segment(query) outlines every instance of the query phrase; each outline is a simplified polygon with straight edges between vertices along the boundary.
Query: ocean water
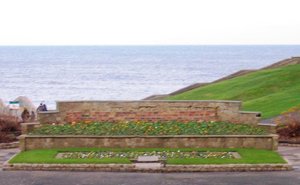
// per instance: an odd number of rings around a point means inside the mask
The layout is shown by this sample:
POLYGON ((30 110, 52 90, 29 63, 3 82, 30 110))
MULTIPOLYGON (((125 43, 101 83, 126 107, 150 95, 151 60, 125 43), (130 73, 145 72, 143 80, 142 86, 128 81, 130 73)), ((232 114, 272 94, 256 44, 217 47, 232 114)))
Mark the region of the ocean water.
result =
POLYGON ((300 56, 300 45, 296 46, 0 46, 0 98, 7 102, 21 95, 29 97, 37 106, 43 99, 50 108, 55 108, 55 100, 138 100, 154 94, 160 94, 169 93, 178 89, 197 82, 209 82, 242 69, 256 69, 293 56, 300 56))

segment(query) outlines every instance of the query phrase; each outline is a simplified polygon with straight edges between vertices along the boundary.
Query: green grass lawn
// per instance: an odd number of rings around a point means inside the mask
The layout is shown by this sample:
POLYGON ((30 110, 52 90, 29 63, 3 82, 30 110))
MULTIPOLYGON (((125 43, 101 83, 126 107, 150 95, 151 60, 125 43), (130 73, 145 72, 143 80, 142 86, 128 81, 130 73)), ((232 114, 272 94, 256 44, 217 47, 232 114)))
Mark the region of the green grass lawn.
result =
POLYGON ((243 101, 243 109, 249 111, 258 111, 262 112, 262 118, 269 118, 278 115, 292 107, 296 106, 300 104, 300 65, 298 64, 274 69, 264 70, 227 80, 194 89, 184 93, 168 97, 169 100, 238 100, 243 101))
POLYGON ((237 152, 241 155, 241 159, 209 159, 187 158, 189 159, 171 158, 167 159, 167 164, 255 164, 266 163, 270 164, 277 163, 286 163, 284 159, 275 151, 252 149, 221 149, 203 148, 199 149, 191 148, 171 149, 165 148, 156 148, 134 149, 119 149, 97 148, 69 148, 65 149, 51 149, 23 151, 10 160, 9 163, 26 163, 49 164, 106 164, 110 163, 121 164, 131 164, 130 160, 126 158, 114 158, 92 159, 58 159, 54 157, 60 152, 67 151, 124 151, 175 151, 179 150, 188 152, 189 151, 214 151, 237 152))

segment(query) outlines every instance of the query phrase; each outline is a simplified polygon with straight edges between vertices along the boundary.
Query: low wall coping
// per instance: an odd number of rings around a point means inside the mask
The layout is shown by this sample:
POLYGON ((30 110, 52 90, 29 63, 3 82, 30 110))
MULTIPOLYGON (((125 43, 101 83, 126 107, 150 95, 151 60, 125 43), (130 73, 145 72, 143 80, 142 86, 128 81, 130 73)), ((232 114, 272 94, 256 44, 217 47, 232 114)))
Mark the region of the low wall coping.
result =
POLYGON ((203 164, 199 165, 177 165, 167 164, 165 167, 161 166, 157 168, 150 168, 152 167, 144 168, 140 168, 135 164, 27 164, 29 163, 10 164, 7 160, 3 166, 3 170, 7 171, 18 170, 28 170, 33 171, 31 170, 48 171, 92 171, 115 172, 145 172, 149 173, 150 172, 160 173, 183 172, 237 172, 252 171, 287 171, 293 169, 292 165, 283 163, 281 164, 215 164, 207 165, 203 164))
POLYGON ((28 125, 40 125, 40 123, 38 122, 28 122, 24 123, 21 123, 21 126, 25 125, 23 126, 28 125))
POLYGON ((90 135, 24 135, 18 136, 21 138, 27 138, 25 137, 32 138, 67 138, 65 137, 74 138, 188 138, 186 137, 191 138, 263 138, 274 137, 278 137, 278 135, 276 134, 270 134, 268 135, 171 135, 151 136, 147 136, 131 135, 113 136, 107 135, 109 136, 100 136, 94 135, 96 136, 90 135))
POLYGON ((251 111, 239 111, 239 113, 244 114, 261 114, 261 112, 251 111))
POLYGON ((276 127, 277 125, 276 124, 262 123, 258 123, 258 126, 265 126, 276 127))
POLYGON ((46 110, 48 111, 43 111, 37 112, 40 114, 52 114, 59 113, 59 111, 57 110, 46 110))
POLYGON ((81 103, 85 102, 90 103, 97 102, 106 103, 123 102, 130 103, 130 102, 134 103, 143 102, 166 102, 170 103, 183 102, 189 102, 187 103, 196 102, 203 102, 220 103, 241 103, 241 101, 229 100, 73 100, 69 101, 55 101, 58 103, 81 103))

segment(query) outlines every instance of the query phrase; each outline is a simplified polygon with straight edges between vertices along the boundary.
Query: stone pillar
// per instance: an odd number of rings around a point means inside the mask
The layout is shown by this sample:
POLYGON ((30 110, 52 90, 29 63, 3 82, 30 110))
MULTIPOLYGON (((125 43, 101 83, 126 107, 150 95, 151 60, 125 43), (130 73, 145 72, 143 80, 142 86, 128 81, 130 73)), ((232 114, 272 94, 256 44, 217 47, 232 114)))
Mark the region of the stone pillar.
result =
POLYGON ((22 151, 26 151, 26 137, 25 136, 27 135, 23 135, 19 136, 18 140, 19 138, 19 149, 22 151))
POLYGON ((278 149, 278 142, 279 136, 276 134, 274 134, 272 138, 273 142, 272 140, 272 150, 277 151, 278 149))

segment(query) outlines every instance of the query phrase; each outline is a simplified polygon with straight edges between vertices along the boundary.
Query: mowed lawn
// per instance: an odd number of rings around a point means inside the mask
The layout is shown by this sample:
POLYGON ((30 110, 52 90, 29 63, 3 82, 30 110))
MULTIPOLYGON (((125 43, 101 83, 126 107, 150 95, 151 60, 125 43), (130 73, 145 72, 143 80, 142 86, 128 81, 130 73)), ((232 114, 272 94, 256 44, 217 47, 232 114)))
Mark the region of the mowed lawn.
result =
POLYGON ((252 111, 258 111, 262 112, 262 118, 270 118, 278 115, 292 107, 296 106, 300 104, 300 65, 299 64, 279 68, 259 71, 239 77, 198 88, 181 94, 168 97, 169 100, 238 100, 243 101, 243 110, 252 111))
POLYGON ((20 153, 8 162, 11 163, 21 163, 44 164, 106 164, 110 163, 121 164, 131 164, 130 160, 127 158, 113 158, 91 159, 59 159, 54 157, 60 152, 69 151, 120 151, 124 152, 129 151, 177 151, 179 150, 183 152, 201 151, 236 152, 240 154, 241 158, 237 159, 233 159, 211 158, 208 159, 192 158, 183 159, 179 158, 170 158, 166 160, 167 164, 263 164, 272 164, 287 163, 277 152, 268 150, 250 149, 232 149, 210 148, 181 148, 177 149, 161 148, 157 148, 123 149, 101 148, 68 148, 66 149, 52 149, 36 150, 24 151, 20 153))

